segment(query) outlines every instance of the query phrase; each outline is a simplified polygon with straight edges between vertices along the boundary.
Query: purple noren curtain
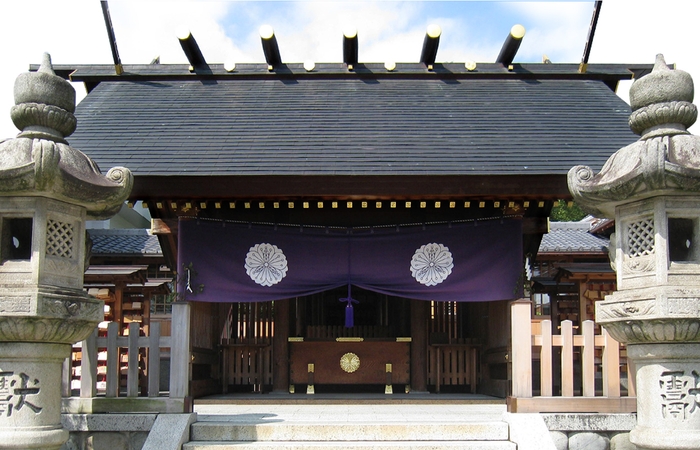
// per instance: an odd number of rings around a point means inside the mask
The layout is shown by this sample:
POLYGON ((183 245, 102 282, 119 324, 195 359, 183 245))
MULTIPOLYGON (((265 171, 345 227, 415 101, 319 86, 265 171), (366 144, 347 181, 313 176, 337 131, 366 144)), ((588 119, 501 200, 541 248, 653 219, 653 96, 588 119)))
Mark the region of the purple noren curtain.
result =
POLYGON ((390 228, 339 230, 335 229, 233 224, 213 221, 184 219, 179 225, 178 290, 187 300, 213 302, 250 302, 276 300, 309 295, 349 284, 388 295, 414 299, 445 301, 487 301, 520 298, 522 294, 522 233, 520 220, 497 220, 447 225, 409 226, 390 228))

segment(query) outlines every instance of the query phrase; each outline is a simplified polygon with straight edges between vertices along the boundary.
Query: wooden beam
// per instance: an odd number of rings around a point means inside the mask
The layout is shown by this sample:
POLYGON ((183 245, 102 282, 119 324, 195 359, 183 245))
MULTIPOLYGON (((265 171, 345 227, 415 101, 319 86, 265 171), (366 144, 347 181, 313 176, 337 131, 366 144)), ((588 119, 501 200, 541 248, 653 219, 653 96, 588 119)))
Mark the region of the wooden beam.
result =
POLYGON ((220 198, 222 192, 235 192, 237 198, 273 198, 280 199, 300 197, 334 197, 338 200, 361 198, 367 199, 378 198, 420 196, 424 198, 440 198, 476 196, 485 196, 489 198, 503 198, 513 201, 525 199, 551 200, 571 198, 566 179, 566 173, 545 175, 437 175, 433 174, 419 175, 272 175, 252 176, 240 175, 214 176, 136 176, 131 196, 135 199, 174 198, 189 199, 220 198))
POLYGON ((150 232, 154 235, 158 235, 177 234, 178 230, 178 220, 170 218, 169 219, 153 218, 151 221, 151 228, 150 232))
POLYGON ((522 219, 522 230, 523 234, 542 234, 548 232, 548 225, 546 217, 527 217, 522 219))

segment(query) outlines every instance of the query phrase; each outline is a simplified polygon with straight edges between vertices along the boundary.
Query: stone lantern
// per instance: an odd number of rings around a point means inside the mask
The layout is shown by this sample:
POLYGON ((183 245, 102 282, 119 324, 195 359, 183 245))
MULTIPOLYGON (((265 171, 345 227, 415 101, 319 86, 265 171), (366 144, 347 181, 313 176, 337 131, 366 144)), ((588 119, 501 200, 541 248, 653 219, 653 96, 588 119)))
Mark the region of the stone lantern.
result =
POLYGON ((640 449, 700 449, 700 138, 689 133, 686 129, 696 121, 697 110, 693 103, 693 81, 687 72, 669 69, 660 54, 652 73, 637 80, 629 92, 633 112, 629 118, 630 128, 642 138, 611 155, 599 174, 593 174, 590 168, 582 166, 571 168, 568 177, 569 187, 576 202, 593 214, 616 219, 616 232, 611 239, 610 257, 617 274, 618 291, 596 305, 596 319, 617 341, 627 344, 628 356, 637 366, 637 424, 629 439, 640 449))
POLYGON ((17 137, 0 142, 0 449, 57 449, 68 439, 68 432, 60 426, 62 363, 70 354, 72 344, 86 338, 103 318, 103 304, 83 291, 83 275, 89 255, 85 226, 85 220, 107 218, 117 213, 130 191, 134 179, 128 169, 112 168, 105 177, 90 158, 68 145, 64 138, 75 130, 75 91, 69 83, 54 74, 49 56, 45 55, 39 72, 21 74, 16 80, 14 94, 16 104, 11 111, 12 120, 21 132, 17 137))

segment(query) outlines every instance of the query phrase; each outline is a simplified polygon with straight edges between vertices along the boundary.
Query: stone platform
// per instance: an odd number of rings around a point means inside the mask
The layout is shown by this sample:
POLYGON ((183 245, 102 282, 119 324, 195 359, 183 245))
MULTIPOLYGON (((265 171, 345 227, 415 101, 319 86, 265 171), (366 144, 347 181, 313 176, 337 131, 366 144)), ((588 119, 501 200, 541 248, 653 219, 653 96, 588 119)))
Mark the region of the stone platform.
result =
POLYGON ((506 408, 503 400, 487 397, 480 399, 458 396, 449 401, 441 396, 408 395, 404 397, 372 399, 372 395, 348 397, 328 394, 320 397, 289 396, 283 401, 268 403, 237 398, 236 404, 225 404, 223 399, 210 398, 194 403, 198 421, 192 425, 190 441, 182 447, 187 450, 264 449, 342 448, 363 449, 395 448, 428 449, 463 449, 516 450, 516 444, 510 441, 509 425, 504 418, 506 408))

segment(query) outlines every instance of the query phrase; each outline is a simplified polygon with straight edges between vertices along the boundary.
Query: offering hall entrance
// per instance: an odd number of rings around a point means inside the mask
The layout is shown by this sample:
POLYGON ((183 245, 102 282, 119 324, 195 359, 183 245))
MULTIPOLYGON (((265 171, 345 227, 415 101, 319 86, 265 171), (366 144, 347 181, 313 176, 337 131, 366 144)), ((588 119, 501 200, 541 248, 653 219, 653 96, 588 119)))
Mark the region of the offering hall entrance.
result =
MULTIPOLYGON (((340 300, 347 297, 347 286, 295 299, 274 302, 230 303, 225 324, 221 334, 222 362, 222 391, 229 393, 273 391, 273 370, 275 358, 272 344, 275 331, 275 306, 288 301, 290 311, 288 323, 290 335, 287 339, 289 364, 289 391, 295 393, 378 393, 409 392, 411 388, 411 347, 414 343, 411 334, 411 300, 352 287, 352 297, 359 302, 353 305, 354 325, 346 328, 346 305, 340 300)), ((474 318, 485 305, 454 302, 420 302, 416 307, 428 310, 426 325, 429 331, 427 345, 415 350, 420 352, 419 359, 426 361, 426 365, 415 370, 425 371, 428 392, 476 393, 480 340, 474 318)))

